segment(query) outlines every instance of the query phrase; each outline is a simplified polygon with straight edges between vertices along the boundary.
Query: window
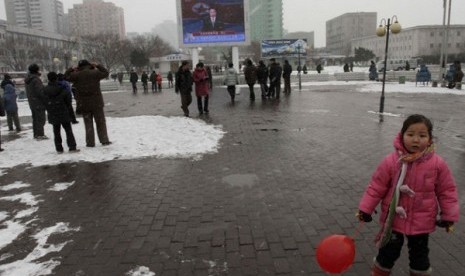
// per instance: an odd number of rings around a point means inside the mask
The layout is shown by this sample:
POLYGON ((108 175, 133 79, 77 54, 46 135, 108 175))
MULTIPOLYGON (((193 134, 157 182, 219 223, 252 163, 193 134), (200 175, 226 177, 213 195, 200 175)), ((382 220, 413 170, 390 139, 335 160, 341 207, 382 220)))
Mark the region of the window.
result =
POLYGON ((430 35, 432 37, 434 37, 434 32, 431 32, 430 35))
POLYGON ((430 45, 430 49, 434 48, 434 44, 432 42, 430 45))

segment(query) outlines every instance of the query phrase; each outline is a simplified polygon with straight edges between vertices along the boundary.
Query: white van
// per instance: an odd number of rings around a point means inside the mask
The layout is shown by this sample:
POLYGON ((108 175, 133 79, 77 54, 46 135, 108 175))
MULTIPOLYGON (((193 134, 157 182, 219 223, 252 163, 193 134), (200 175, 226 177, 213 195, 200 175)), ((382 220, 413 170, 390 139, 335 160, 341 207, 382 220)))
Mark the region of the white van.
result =
MULTIPOLYGON (((405 70, 406 62, 408 61, 410 65, 410 70, 414 70, 418 65, 419 64, 418 59, 388 59, 387 64, 387 71, 395 70, 393 71, 405 70)), ((376 63, 376 66, 379 72, 382 72, 384 68, 384 60, 381 60, 376 63)))

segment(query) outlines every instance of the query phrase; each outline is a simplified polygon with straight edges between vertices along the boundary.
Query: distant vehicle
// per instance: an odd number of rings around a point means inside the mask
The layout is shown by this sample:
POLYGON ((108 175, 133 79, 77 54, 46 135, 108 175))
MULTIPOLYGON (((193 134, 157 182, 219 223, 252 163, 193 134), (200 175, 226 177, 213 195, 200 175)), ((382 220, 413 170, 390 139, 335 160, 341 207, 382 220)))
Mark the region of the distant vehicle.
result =
POLYGON ((13 72, 8 72, 4 73, 7 74, 11 76, 13 82, 17 87, 20 86, 24 86, 25 84, 25 78, 27 77, 28 73, 25 71, 17 71, 13 72))
MULTIPOLYGON (((388 59, 387 64, 387 71, 391 71, 392 70, 396 71, 405 70, 406 62, 408 61, 410 65, 410 70, 414 70, 418 67, 421 62, 420 59, 414 58, 410 58, 412 59, 388 59)), ((379 72, 382 72, 384 69, 384 60, 383 60, 376 62, 376 66, 379 72)))

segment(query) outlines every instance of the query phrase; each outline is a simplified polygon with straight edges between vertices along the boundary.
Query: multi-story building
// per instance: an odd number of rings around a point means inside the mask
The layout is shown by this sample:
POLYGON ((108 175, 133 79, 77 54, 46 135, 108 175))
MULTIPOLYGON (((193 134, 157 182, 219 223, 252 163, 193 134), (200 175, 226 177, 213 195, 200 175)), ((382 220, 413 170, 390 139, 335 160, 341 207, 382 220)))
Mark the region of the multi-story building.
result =
POLYGON ((124 13, 123 9, 110 2, 105 2, 102 0, 83 0, 83 4, 74 4, 73 8, 69 9, 69 22, 70 34, 74 36, 99 35, 103 33, 116 34, 122 39, 125 37, 125 32, 124 13))
POLYGON ((347 13, 332 19, 326 22, 326 50, 334 55, 343 55, 348 56, 351 52, 351 41, 356 38, 364 37, 373 34, 377 21, 377 12, 357 12, 355 13, 347 13))
POLYGON ((63 15, 64 15, 62 2, 57 0, 5 0, 5 5, 7 21, 8 24, 21 27, 34 29, 63 34, 63 15))
MULTIPOLYGON (((396 34, 390 34, 388 48, 389 58, 394 59, 407 59, 415 57, 435 55, 439 57, 443 41, 443 35, 444 29, 442 25, 426 25, 424 26, 418 26, 402 29, 400 33, 396 34)), ((374 35, 364 37, 351 40, 353 54, 356 47, 357 48, 361 47, 372 51, 378 59, 384 58, 386 42, 386 37, 379 37, 374 35)), ((447 45, 447 50, 448 54, 457 54, 465 52, 465 25, 451 25, 449 29, 449 33, 447 45)), ((372 33, 376 33, 373 29, 372 33)))
POLYGON ((281 39, 283 36, 283 5, 282 0, 269 0, 265 1, 261 0, 249 0, 249 19, 250 33, 251 41, 259 42, 265 39, 281 39))
POLYGON ((44 71, 55 70, 63 70, 71 64, 73 57, 77 57, 78 53, 75 46, 78 42, 65 35, 39 30, 11 25, 0 19, 0 72, 15 71, 26 71, 28 65, 32 63, 38 63, 44 71))

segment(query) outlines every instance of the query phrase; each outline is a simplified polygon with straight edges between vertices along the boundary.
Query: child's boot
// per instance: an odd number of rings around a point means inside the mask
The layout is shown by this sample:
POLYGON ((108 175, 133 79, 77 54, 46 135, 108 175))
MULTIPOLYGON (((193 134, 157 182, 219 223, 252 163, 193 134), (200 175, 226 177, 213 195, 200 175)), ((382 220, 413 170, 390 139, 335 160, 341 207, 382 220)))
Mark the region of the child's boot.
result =
POLYGON ((381 267, 377 262, 375 262, 372 267, 371 273, 370 276, 389 276, 390 274, 391 270, 386 268, 381 267))
POLYGON ((421 271, 410 269, 410 276, 428 276, 432 275, 432 270, 430 267, 429 269, 425 271, 421 271))

